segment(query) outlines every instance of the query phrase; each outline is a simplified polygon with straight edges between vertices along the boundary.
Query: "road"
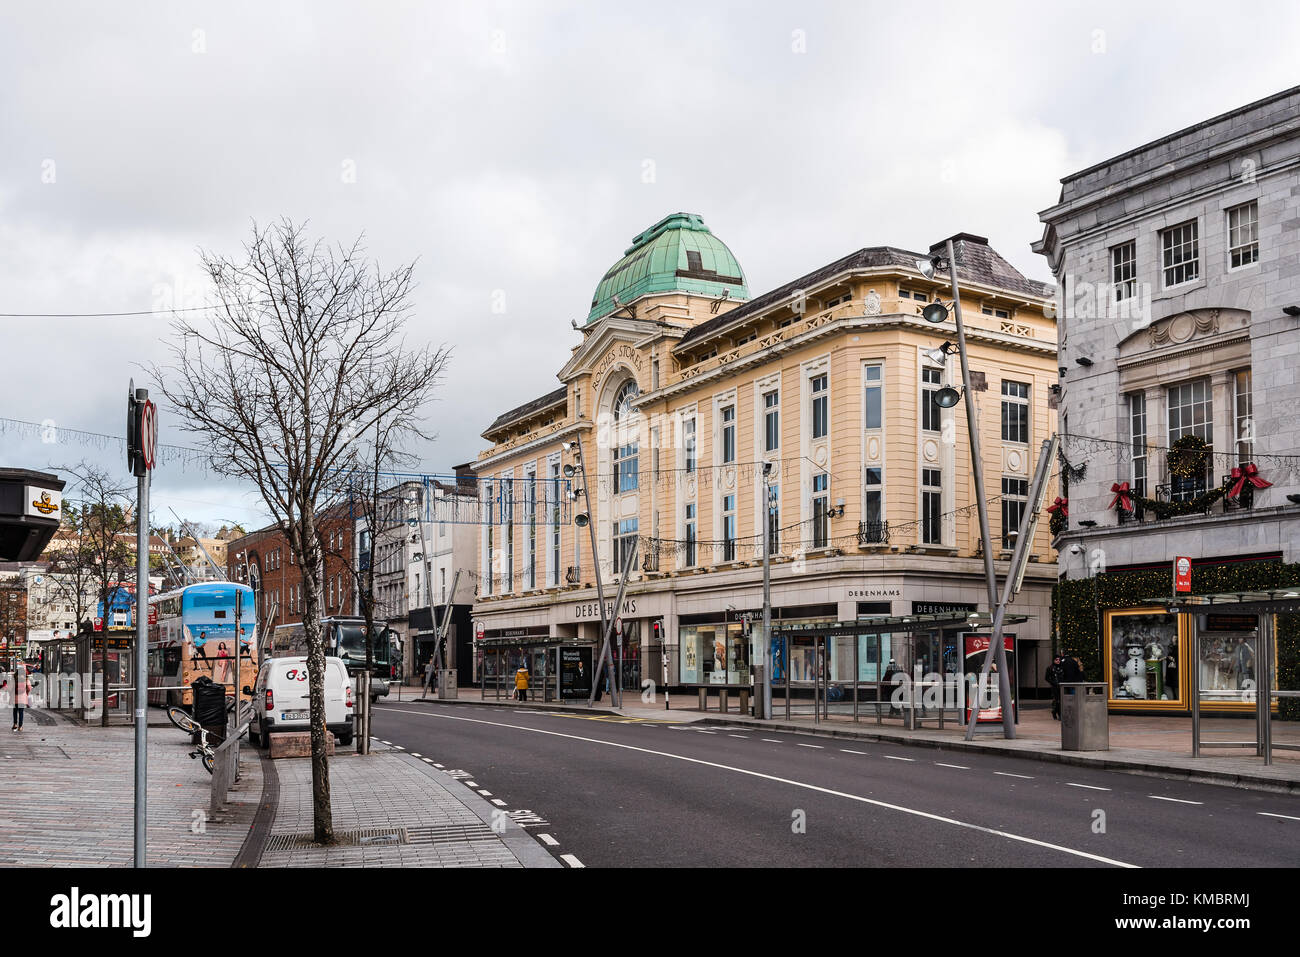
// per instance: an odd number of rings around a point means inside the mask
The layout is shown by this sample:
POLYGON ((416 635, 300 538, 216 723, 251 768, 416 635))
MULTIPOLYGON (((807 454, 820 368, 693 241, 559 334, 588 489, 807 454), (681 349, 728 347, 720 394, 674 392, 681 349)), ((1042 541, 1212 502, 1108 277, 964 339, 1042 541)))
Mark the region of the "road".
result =
POLYGON ((372 734, 460 777, 524 826, 569 866, 706 867, 782 866, 1083 867, 1293 867, 1300 858, 1300 800, 1285 795, 1060 765, 1024 759, 794 734, 502 707, 397 702, 376 706, 372 734))

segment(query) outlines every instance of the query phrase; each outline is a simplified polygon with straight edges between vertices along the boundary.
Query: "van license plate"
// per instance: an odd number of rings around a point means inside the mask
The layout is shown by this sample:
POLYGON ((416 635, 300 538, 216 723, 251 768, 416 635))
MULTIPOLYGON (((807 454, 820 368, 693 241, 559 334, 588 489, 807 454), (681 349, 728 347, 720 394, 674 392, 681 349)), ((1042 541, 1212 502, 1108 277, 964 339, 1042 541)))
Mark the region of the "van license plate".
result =
POLYGON ((287 711, 282 713, 282 720, 296 720, 309 719, 310 715, 310 711, 287 711))

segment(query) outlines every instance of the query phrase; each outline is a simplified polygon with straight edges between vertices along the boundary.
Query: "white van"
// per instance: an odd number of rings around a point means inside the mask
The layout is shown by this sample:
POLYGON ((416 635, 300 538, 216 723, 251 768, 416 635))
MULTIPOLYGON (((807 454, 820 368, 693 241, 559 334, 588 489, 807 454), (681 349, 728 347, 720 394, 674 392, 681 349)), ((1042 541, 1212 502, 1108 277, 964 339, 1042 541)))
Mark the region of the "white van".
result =
MULTIPOLYGON (((253 698, 253 711, 249 727, 249 743, 269 746, 271 733, 310 730, 310 706, 307 661, 305 656, 268 659, 264 662, 251 693, 253 698)), ((326 656, 324 691, 326 726, 344 747, 353 741, 353 687, 342 659, 326 656)))

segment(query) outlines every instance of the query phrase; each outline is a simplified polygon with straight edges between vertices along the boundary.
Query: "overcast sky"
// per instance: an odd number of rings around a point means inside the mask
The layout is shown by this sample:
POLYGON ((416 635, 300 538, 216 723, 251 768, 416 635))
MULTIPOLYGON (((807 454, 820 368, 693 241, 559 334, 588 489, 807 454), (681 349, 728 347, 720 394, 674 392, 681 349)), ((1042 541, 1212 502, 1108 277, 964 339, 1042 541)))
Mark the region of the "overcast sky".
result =
MULTIPOLYGON (((1294 63, 1300 5, 1202 3, 792 3, 398 3, 170 2, 41 3, 0 13, 0 314, 157 311, 145 317, 80 319, 0 318, 5 364, 0 417, 121 435, 127 379, 148 385, 138 363, 166 360, 167 308, 203 301, 196 249, 237 253, 253 219, 308 218, 314 235, 341 241, 362 233, 382 264, 419 259, 413 339, 452 345, 454 358, 427 423, 438 439, 416 450, 427 471, 446 472, 485 446, 479 434, 498 413, 553 389, 599 278, 640 231, 674 210, 697 212, 738 257, 755 295, 863 246, 889 244, 920 249, 959 230, 981 234, 1028 276, 1051 279, 1028 245, 1041 234, 1036 212, 1056 202, 1061 176, 1195 122, 1300 82, 1294 63)), ((266 521, 257 491, 194 469, 167 468, 154 478, 154 521, 170 521, 166 506, 199 521, 266 521)), ((52 443, 0 431, 0 464, 43 468, 89 458, 124 472, 121 454, 61 438, 52 443)), ((161 442, 199 446, 163 415, 161 442)))

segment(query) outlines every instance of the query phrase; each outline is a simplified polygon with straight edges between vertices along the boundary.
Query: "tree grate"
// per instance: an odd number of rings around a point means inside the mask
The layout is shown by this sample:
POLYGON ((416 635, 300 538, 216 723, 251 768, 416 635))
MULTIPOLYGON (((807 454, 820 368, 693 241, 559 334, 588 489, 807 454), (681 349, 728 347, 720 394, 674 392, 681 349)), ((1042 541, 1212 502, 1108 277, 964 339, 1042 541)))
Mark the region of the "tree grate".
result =
MULTIPOLYGON (((380 828, 371 828, 348 831, 338 831, 334 833, 335 842, 332 847, 365 847, 398 845, 411 843, 406 829, 380 828)), ((269 837, 264 852, 270 852, 317 846, 312 832, 303 834, 274 834, 269 837)))
POLYGON ((488 842, 497 840, 498 836, 489 826, 479 823, 466 825, 441 825, 411 828, 406 829, 409 843, 413 845, 420 844, 436 845, 469 842, 488 842))

